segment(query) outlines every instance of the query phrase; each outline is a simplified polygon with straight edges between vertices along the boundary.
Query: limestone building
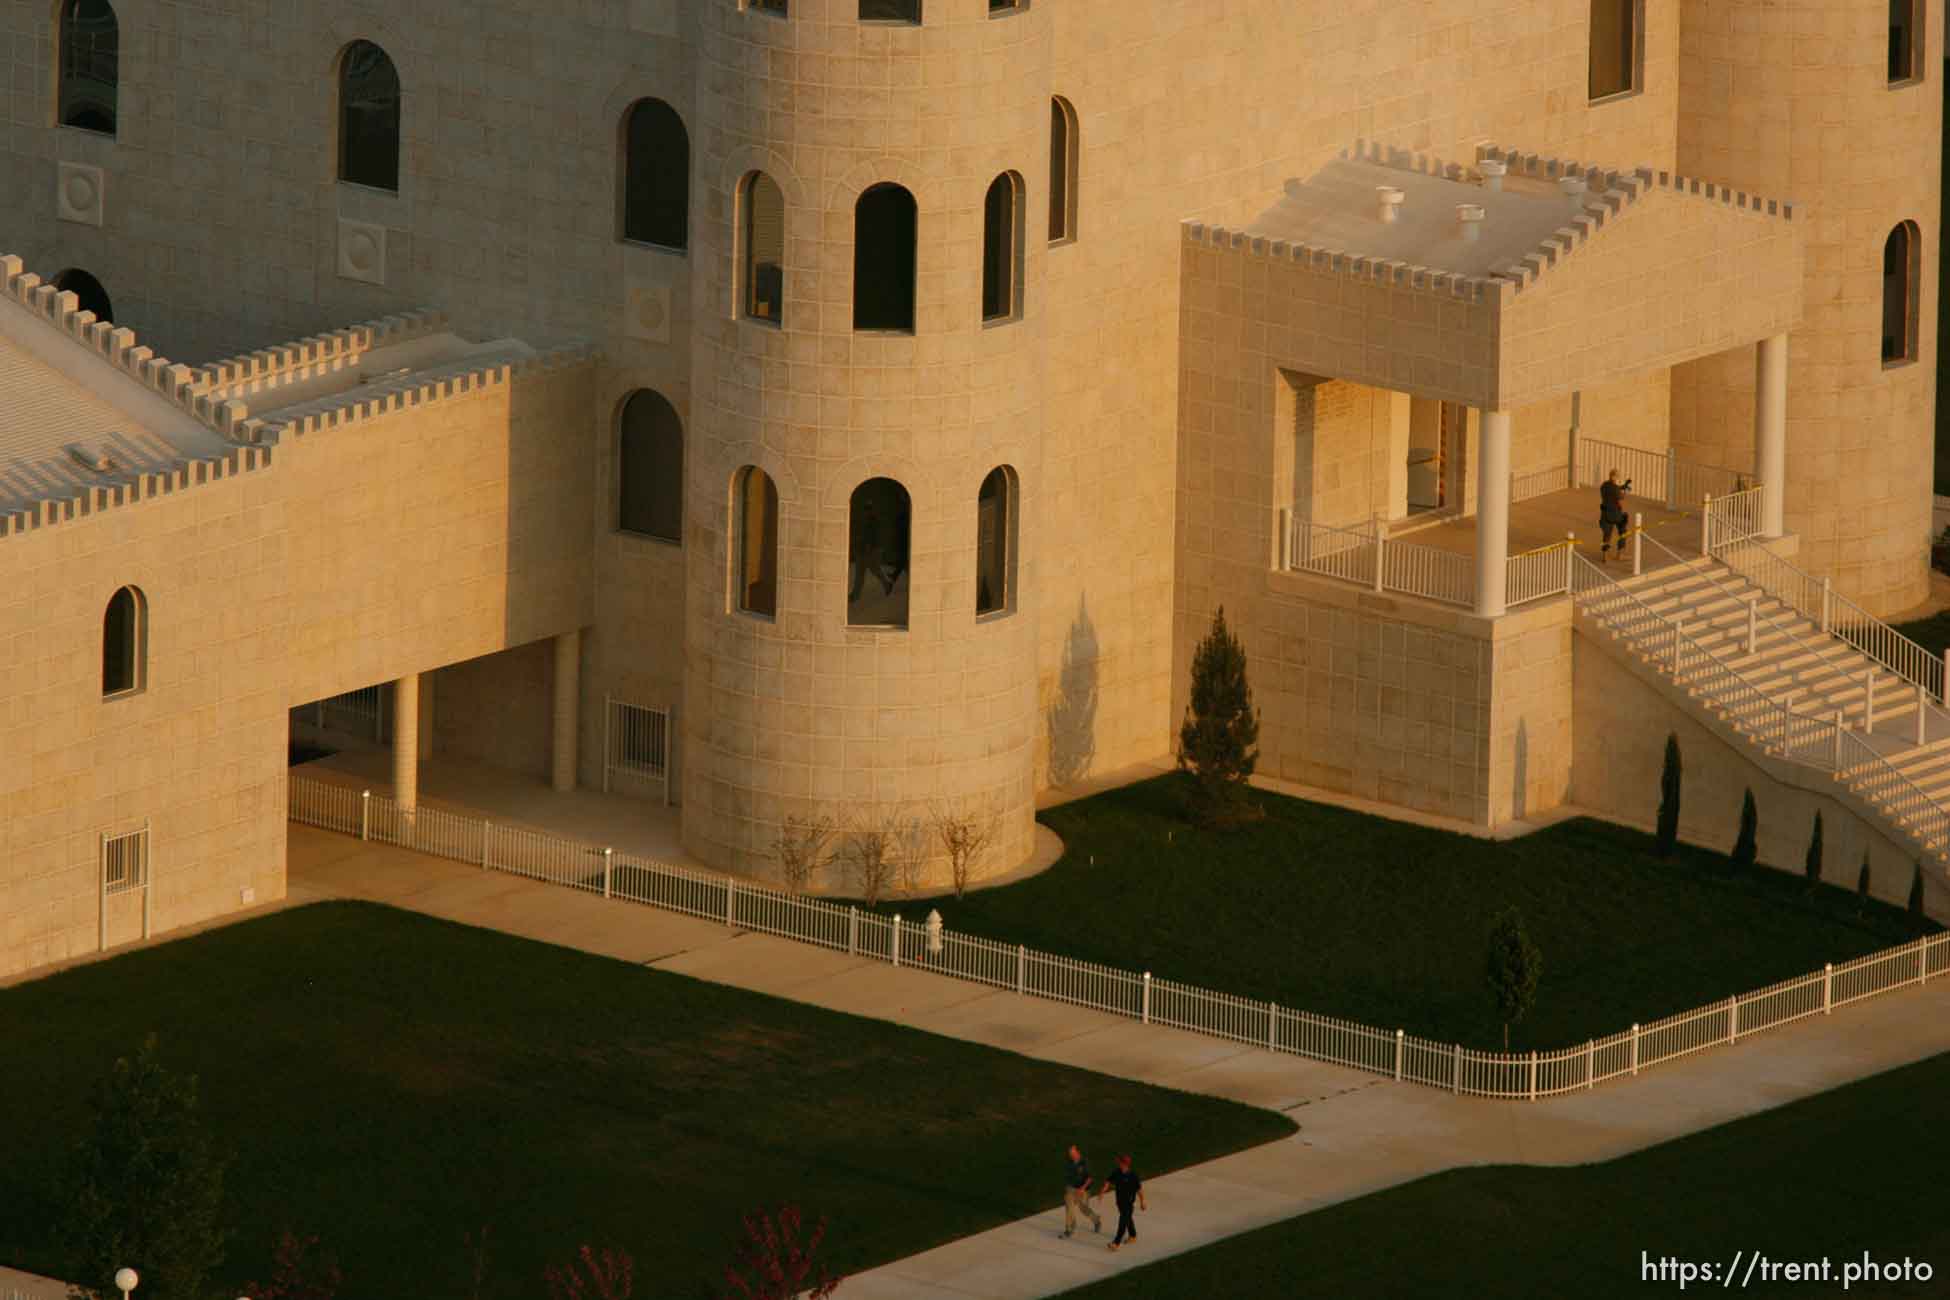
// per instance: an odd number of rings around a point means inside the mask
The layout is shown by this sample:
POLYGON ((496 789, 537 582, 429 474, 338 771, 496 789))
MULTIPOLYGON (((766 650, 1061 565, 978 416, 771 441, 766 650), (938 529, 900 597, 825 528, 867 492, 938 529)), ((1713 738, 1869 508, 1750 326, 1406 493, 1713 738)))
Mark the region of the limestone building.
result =
MULTIPOLYGON (((420 761, 462 756, 566 787, 635 783, 677 805, 685 849, 713 867, 762 874, 783 817, 956 805, 1000 825, 991 872, 1028 854, 1037 791, 1170 752, 1193 644, 1222 604, 1253 656, 1266 773, 1489 826, 1568 802, 1647 820, 1665 732, 1686 731, 1707 790, 1758 784, 1876 852, 1882 893, 1950 846, 1932 755, 1950 736, 1943 671, 1876 629, 1927 596, 1944 29, 1918 0, 1570 0, 1336 5, 1274 0, 717 0, 301 2, 46 0, 4 11, 9 127, 1 156, 0 488, 0 974, 221 913, 282 891, 287 744, 295 726, 382 700, 404 801, 420 761), (1597 482, 1618 465, 1647 521, 1627 558, 1598 559, 1597 482)), ((1702 797, 1698 837, 1730 833, 1702 797)))

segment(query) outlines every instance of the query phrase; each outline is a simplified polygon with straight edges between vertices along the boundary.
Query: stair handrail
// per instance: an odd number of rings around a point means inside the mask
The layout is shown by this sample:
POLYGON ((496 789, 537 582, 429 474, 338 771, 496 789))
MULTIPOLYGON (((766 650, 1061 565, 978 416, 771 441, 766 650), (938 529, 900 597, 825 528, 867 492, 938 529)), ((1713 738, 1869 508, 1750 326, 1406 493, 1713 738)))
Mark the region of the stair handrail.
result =
POLYGON ((1881 803, 1901 827, 1905 818, 1880 791, 1888 788, 1892 781, 1906 788, 1913 804, 1919 804, 1934 833, 1926 836, 1919 828, 1910 832, 1921 844, 1926 855, 1934 856, 1940 863, 1950 864, 1950 810, 1869 745, 1865 738, 1844 732, 1842 746, 1858 749, 1867 756, 1865 761, 1838 768, 1834 774, 1838 782, 1850 788, 1872 803, 1881 803), (1877 768, 1884 779, 1872 785, 1865 780, 1845 780, 1843 772, 1858 773, 1877 768))
MULTIPOLYGON (((1711 582, 1725 595, 1737 602, 1741 599, 1740 594, 1724 583, 1714 571, 1712 557, 1682 555, 1658 540, 1647 531, 1644 542, 1662 552, 1676 564, 1704 577, 1711 582)), ((1769 628, 1790 639, 1794 638, 1792 631, 1777 620, 1773 614, 1760 612, 1756 607, 1756 620, 1765 622, 1769 628)), ((1756 586, 1766 593, 1766 587, 1756 581, 1756 586)))
MULTIPOLYGON (((1943 710, 1946 682, 1944 657, 1930 651, 1879 618, 1770 549, 1761 537, 1750 537, 1726 548, 1719 557, 1731 569, 1742 573, 1764 589, 1771 590, 1770 579, 1797 578, 1803 599, 1817 607, 1801 611, 1815 620, 1826 634, 1880 663, 1893 674, 1923 689, 1939 717, 1950 718, 1943 710), (1774 574, 1748 573, 1732 556, 1737 551, 1756 552, 1769 563, 1752 565, 1755 570, 1773 568, 1774 574), (1837 631, 1836 608, 1842 612, 1842 623, 1867 630, 1860 640, 1837 631), (1825 591, 1829 610, 1823 611, 1806 593, 1825 591)), ((1801 609, 1803 603, 1776 592, 1776 597, 1801 609)), ((1789 588, 1796 584, 1780 580, 1779 586, 1789 588)))

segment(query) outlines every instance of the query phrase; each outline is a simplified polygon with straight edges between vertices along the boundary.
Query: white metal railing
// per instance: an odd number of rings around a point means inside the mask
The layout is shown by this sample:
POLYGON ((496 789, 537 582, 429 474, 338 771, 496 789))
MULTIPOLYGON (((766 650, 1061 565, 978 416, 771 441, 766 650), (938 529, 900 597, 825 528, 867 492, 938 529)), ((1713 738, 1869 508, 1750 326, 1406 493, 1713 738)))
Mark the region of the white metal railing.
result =
POLYGON ((619 775, 651 783, 661 788, 663 804, 670 804, 670 762, 673 731, 670 711, 634 705, 606 696, 603 791, 610 792, 614 778, 619 775))
POLYGON ((1432 547, 1383 539, 1380 544, 1384 589, 1466 607, 1474 605, 1475 584, 1473 556, 1432 547))
POLYGON ((1286 568, 1359 583, 1378 591, 1386 590, 1467 607, 1474 603, 1473 556, 1410 543, 1388 540, 1378 519, 1359 529, 1322 525, 1297 519, 1291 511, 1281 511, 1286 568))
POLYGON ((324 699, 293 709, 290 714, 295 721, 309 725, 318 733, 336 733, 383 743, 389 738, 385 702, 386 686, 370 686, 324 699))
POLYGON ((1621 480, 1631 480, 1634 493, 1644 499, 1662 501, 1670 511, 1691 511, 1700 508, 1708 496, 1719 497, 1752 488, 1755 477, 1732 469, 1679 460, 1670 447, 1659 452, 1580 435, 1575 440, 1576 487, 1595 487, 1604 482, 1612 468, 1620 471, 1621 480))
POLYGON ((1569 592, 1572 584, 1572 556, 1575 551, 1575 537, 1506 559, 1505 602, 1510 609, 1530 601, 1569 592))
POLYGON ((1513 473, 1510 478, 1510 504, 1515 504, 1540 496, 1574 487, 1569 467, 1562 465, 1554 465, 1519 473, 1513 473))
POLYGON ((360 810, 353 833, 513 873, 789 939, 1033 997, 1062 1002, 1469 1095, 1530 1100, 1578 1090, 1937 976, 1950 972, 1950 931, 1598 1039, 1551 1052, 1491 1053, 1263 1002, 947 930, 935 915, 923 924, 709 873, 632 857, 540 832, 424 807, 404 813, 387 797, 294 775, 289 782, 290 819, 305 824, 342 830, 349 792, 360 810))
POLYGON ((1761 533, 1764 489, 1755 487, 1718 497, 1706 495, 1702 509, 1702 536, 1701 551, 1703 555, 1717 556, 1727 548, 1761 533))
POLYGON ((1372 527, 1357 529, 1328 526, 1300 520, 1289 511, 1285 513, 1288 523, 1287 567, 1330 577, 1372 585, 1376 577, 1376 556, 1380 543, 1379 533, 1372 527))

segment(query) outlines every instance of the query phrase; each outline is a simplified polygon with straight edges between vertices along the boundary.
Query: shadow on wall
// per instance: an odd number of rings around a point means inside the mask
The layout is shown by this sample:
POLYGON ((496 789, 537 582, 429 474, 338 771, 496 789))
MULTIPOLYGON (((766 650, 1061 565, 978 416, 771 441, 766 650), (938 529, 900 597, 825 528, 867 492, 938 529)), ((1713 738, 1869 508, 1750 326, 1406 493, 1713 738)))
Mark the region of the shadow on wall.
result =
POLYGON ((1527 782, 1528 750, 1527 719, 1519 719, 1514 739, 1513 760, 1513 784, 1511 816, 1513 820, 1524 820, 1527 810, 1527 782))
POLYGON ((1068 632, 1056 693, 1048 709, 1049 762, 1048 781, 1053 786, 1064 786, 1084 777, 1091 768, 1094 757, 1094 729, 1098 695, 1097 662, 1099 647, 1085 601, 1080 597, 1078 613, 1068 632))

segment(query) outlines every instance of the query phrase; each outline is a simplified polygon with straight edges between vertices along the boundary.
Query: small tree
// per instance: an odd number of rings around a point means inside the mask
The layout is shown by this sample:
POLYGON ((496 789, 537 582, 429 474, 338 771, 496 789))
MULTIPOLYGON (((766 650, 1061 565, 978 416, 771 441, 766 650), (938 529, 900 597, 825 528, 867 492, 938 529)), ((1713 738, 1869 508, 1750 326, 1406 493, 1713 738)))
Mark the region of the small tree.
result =
POLYGON ((1676 847, 1679 826, 1682 768, 1681 757, 1676 733, 1669 733, 1665 748, 1660 786, 1661 796, 1658 812, 1655 852, 1662 858, 1671 856, 1676 847))
POLYGON ((1757 806, 1750 787, 1744 794, 1738 835, 1730 859, 1730 867, 1736 871, 1754 867, 1757 860, 1757 806))
POLYGON ((835 831, 835 822, 829 817, 788 815, 773 846, 773 855, 779 864, 784 883, 794 892, 806 892, 816 874, 830 859, 830 843, 835 831))
POLYGON ((627 1251, 606 1248, 599 1255, 586 1243, 578 1251, 577 1258, 565 1268, 555 1265, 546 1267, 544 1278, 551 1300, 631 1300, 633 1285, 633 1259, 627 1251))
POLYGON ((1210 632, 1196 648, 1191 671, 1191 696, 1179 736, 1177 762, 1180 769, 1192 772, 1197 782, 1199 816, 1209 825, 1226 828, 1252 816, 1247 783, 1256 766, 1259 714, 1253 706, 1244 648, 1226 626, 1222 607, 1216 612, 1210 632))
POLYGON ((932 810, 931 821, 934 833, 949 860, 951 879, 957 901, 963 898, 975 865, 993 841, 998 828, 996 822, 986 810, 971 810, 954 811, 942 804, 932 810))
POLYGON ((336 1257, 317 1250, 319 1239, 316 1235, 301 1237, 288 1230, 282 1233, 273 1257, 273 1269, 269 1283, 251 1282, 242 1292, 252 1300, 333 1300, 343 1279, 336 1257))
POLYGON ((1521 1020, 1533 1006, 1542 971, 1541 953, 1528 937, 1518 909, 1508 908, 1497 917, 1491 932, 1486 974, 1503 1026, 1504 1049, 1508 1051, 1510 1026, 1521 1020))
POLYGON ((1823 836, 1823 826, 1821 813, 1818 809, 1814 816, 1812 833, 1805 860, 1804 873, 1810 886, 1818 885, 1822 880, 1823 836))
POLYGON ((810 1238, 801 1246, 802 1215, 795 1205, 782 1206, 775 1216, 759 1211, 744 1217, 745 1241, 739 1245, 733 1265, 726 1267, 727 1296, 740 1300, 826 1300, 837 1290, 843 1278, 833 1276, 814 1258, 823 1242, 828 1225, 823 1218, 813 1229, 810 1238))
POLYGON ((864 900, 869 907, 877 906, 892 881, 895 871, 895 849, 893 832, 885 821, 870 813, 861 815, 848 824, 842 854, 850 866, 864 900))
POLYGON ((890 850, 895 876, 903 893, 910 897, 918 893, 922 885, 922 875, 933 840, 931 825, 920 816, 906 816, 897 821, 890 831, 890 850))
POLYGON ((134 1058, 117 1059, 111 1074, 96 1085, 90 1103, 93 1118, 74 1150, 62 1223, 68 1249, 67 1275, 86 1289, 106 1288, 117 1268, 139 1260, 144 1295, 159 1300, 200 1300, 207 1276, 222 1263, 228 1234, 222 1226, 223 1188, 226 1161, 216 1153, 201 1124, 196 1077, 173 1074, 160 1062, 156 1037, 152 1033, 134 1058))
POLYGON ((1856 890, 1858 897, 1858 915, 1865 910, 1870 897, 1871 879, 1870 858, 1869 851, 1865 848, 1858 878, 1856 890))
POLYGON ((1924 888, 1923 869, 1919 860, 1914 867, 1912 882, 1907 901, 1907 909, 1910 915, 1919 919, 1924 916, 1924 888))

